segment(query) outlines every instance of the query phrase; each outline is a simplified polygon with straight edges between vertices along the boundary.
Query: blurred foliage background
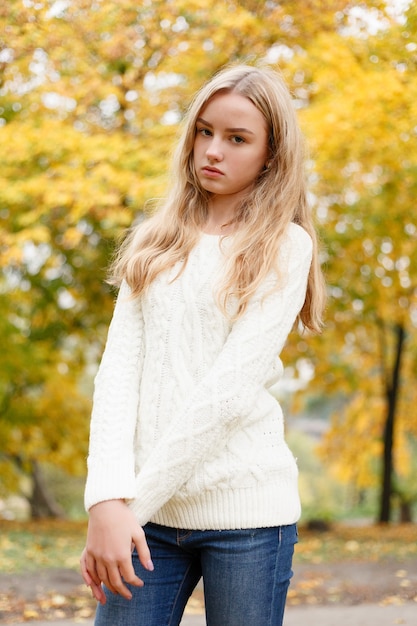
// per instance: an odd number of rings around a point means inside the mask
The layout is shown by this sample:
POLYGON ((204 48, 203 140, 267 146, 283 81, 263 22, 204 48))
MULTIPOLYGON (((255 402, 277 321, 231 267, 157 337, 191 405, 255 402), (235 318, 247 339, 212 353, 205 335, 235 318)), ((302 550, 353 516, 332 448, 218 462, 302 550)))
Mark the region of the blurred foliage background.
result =
POLYGON ((10 0, 0 6, 0 308, 0 497, 4 515, 81 517, 92 381, 104 343, 115 297, 103 281, 110 256, 124 229, 146 212, 147 203, 164 195, 167 167, 183 114, 193 93, 214 72, 229 62, 265 63, 281 70, 288 82, 309 147, 308 171, 312 202, 323 245, 323 264, 330 290, 325 333, 320 337, 293 335, 283 357, 287 365, 287 384, 277 391, 288 413, 289 439, 300 466, 305 519, 331 519, 360 514, 381 521, 411 521, 416 510, 417 374, 417 217, 417 5, 403 0, 348 2, 344 0, 257 1, 161 0, 10 0), (10 496, 24 498, 28 505, 20 509, 10 496))

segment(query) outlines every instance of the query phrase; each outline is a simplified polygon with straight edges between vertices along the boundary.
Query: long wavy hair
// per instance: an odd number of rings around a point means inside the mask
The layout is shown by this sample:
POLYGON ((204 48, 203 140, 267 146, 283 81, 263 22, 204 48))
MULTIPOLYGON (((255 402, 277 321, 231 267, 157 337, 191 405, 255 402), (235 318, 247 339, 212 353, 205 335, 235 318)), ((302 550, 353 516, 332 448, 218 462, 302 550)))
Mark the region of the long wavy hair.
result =
POLYGON ((320 332, 325 299, 325 287, 319 261, 317 238, 307 197, 304 164, 304 143, 289 90, 280 74, 267 67, 237 65, 227 67, 219 72, 201 88, 194 98, 183 121, 182 133, 172 163, 169 193, 159 210, 130 231, 120 247, 111 266, 109 282, 118 285, 124 278, 131 287, 133 296, 141 296, 157 275, 181 261, 184 268, 190 252, 198 241, 207 218, 210 193, 203 189, 196 174, 193 155, 197 119, 201 111, 211 98, 219 92, 238 94, 249 99, 264 116, 269 130, 268 165, 260 173, 251 191, 238 205, 235 214, 236 227, 227 250, 224 278, 218 289, 218 305, 227 315, 229 300, 237 300, 236 318, 244 312, 250 299, 271 270, 279 271, 277 264, 280 243, 290 222, 294 222, 304 228, 313 239, 313 259, 308 281, 306 297, 299 318, 303 325, 314 332, 320 332))

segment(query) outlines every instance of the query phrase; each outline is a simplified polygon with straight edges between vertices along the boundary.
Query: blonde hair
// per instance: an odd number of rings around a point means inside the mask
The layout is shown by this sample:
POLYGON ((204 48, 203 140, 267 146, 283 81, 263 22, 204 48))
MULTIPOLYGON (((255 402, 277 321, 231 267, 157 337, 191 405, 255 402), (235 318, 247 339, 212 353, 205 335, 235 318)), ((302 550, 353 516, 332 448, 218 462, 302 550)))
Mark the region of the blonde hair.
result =
POLYGON ((234 221, 238 225, 229 247, 223 282, 219 285, 218 304, 226 314, 229 298, 236 298, 238 304, 236 318, 244 312, 250 299, 271 270, 276 270, 280 243, 290 222, 295 222, 304 228, 313 239, 313 259, 308 281, 306 297, 299 317, 304 326, 315 332, 320 332, 325 298, 324 282, 319 262, 317 239, 307 199, 304 165, 304 143, 290 94, 282 76, 269 68, 238 65, 224 68, 202 87, 193 100, 183 121, 183 131, 172 162, 172 183, 169 194, 158 212, 132 229, 120 248, 110 270, 110 282, 117 285, 125 278, 132 289, 132 296, 141 296, 156 276, 179 261, 186 263, 189 253, 196 244, 207 219, 210 194, 201 187, 194 167, 193 150, 196 131, 196 122, 200 112, 212 97, 219 92, 239 94, 249 99, 263 115, 269 128, 268 152, 268 167, 263 169, 255 183, 253 190, 237 207, 234 221))

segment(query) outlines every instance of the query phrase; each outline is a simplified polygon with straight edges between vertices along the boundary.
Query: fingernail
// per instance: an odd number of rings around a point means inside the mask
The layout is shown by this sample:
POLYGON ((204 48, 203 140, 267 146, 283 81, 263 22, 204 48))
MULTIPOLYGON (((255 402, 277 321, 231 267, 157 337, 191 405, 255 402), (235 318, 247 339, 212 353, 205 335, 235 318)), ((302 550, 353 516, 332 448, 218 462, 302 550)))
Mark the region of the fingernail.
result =
POLYGON ((147 569, 150 571, 154 571, 154 565, 152 561, 153 560, 149 560, 147 564, 147 569))

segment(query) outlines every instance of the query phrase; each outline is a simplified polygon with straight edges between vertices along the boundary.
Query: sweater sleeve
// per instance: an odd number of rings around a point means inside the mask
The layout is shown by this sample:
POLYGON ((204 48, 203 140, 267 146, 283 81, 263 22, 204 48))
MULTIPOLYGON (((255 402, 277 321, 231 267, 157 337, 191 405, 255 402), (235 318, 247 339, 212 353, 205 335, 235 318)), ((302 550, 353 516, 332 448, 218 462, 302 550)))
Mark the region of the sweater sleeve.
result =
POLYGON ((186 403, 178 413, 172 417, 169 427, 150 454, 137 477, 135 499, 131 505, 140 523, 145 524, 175 493, 191 476, 198 463, 208 457, 225 438, 238 421, 256 419, 256 413, 253 409, 260 393, 264 392, 271 370, 304 303, 312 255, 312 243, 310 237, 301 227, 294 226, 280 252, 280 276, 279 288, 271 290, 276 284, 277 277, 271 275, 251 300, 244 314, 235 322, 222 350, 207 374, 190 392, 186 403))
POLYGON ((135 478, 134 437, 137 419, 140 374, 143 362, 143 318, 139 299, 130 297, 131 292, 127 283, 123 282, 120 288, 108 334, 106 345, 95 381, 91 421, 87 479, 85 493, 85 506, 87 510, 100 501, 118 498, 134 498, 136 489, 135 478))

